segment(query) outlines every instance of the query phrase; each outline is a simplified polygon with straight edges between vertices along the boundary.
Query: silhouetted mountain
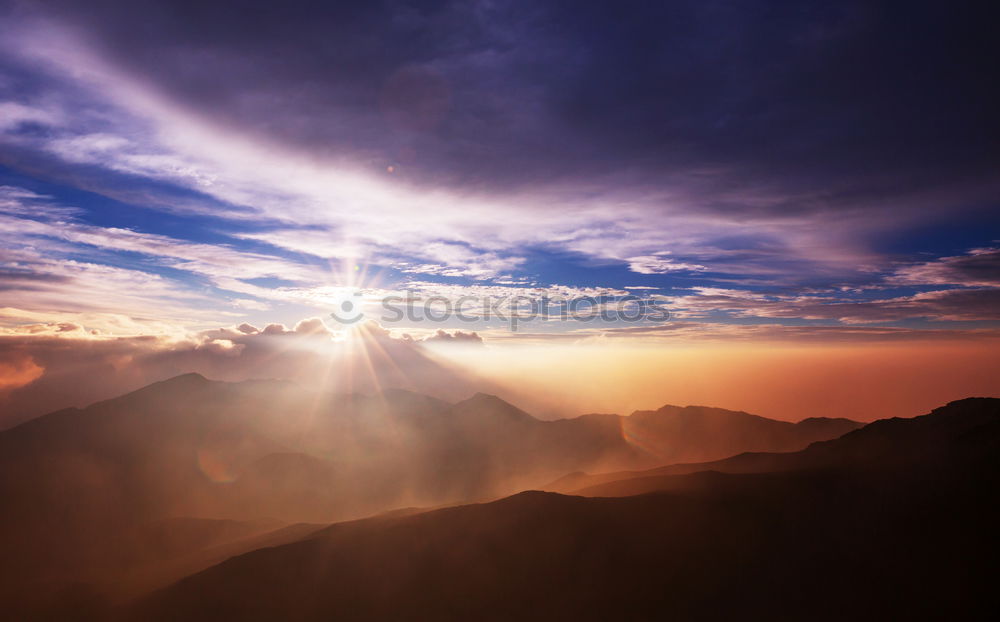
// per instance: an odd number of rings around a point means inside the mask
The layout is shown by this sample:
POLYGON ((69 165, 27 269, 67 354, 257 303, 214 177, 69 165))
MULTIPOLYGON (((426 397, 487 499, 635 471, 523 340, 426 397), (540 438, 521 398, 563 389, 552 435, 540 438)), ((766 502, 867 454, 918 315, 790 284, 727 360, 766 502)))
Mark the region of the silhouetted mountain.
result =
MULTIPOLYGON (((66 409, 0 432, 0 496, 5 502, 0 520, 0 576, 12 586, 27 582, 76 580, 105 584, 146 563, 123 553, 136 546, 128 534, 176 517, 233 521, 254 526, 262 521, 321 523, 374 514, 397 507, 430 506, 494 498, 539 485, 570 471, 634 468, 660 464, 665 456, 715 457, 754 448, 785 449, 803 446, 820 434, 836 435, 859 424, 843 421, 820 427, 811 423, 790 424, 721 409, 667 407, 630 416, 588 415, 559 421, 541 421, 494 396, 480 394, 454 404, 407 391, 393 390, 371 395, 317 393, 280 380, 222 384, 189 373, 83 409, 66 409)), ((210 544, 191 545, 193 555, 210 544)))
POLYGON ((993 498, 1000 475, 1000 400, 972 399, 953 403, 921 418, 877 422, 844 437, 783 456, 780 472, 735 474, 704 472, 668 479, 670 491, 617 498, 583 498, 531 491, 488 504, 455 507, 404 517, 383 517, 335 525, 306 540, 238 556, 148 597, 128 612, 135 620, 207 619, 372 620, 393 619, 460 620, 758 619, 779 620, 991 619, 997 613, 993 568, 999 548, 994 530, 1000 515, 993 498))
POLYGON ((800 452, 776 453, 745 453, 722 460, 703 463, 676 464, 642 471, 626 471, 596 474, 572 473, 544 486, 547 491, 592 495, 628 495, 682 484, 673 477, 707 471, 725 473, 759 473, 828 468, 832 466, 859 468, 876 467, 884 469, 892 465, 902 468, 914 464, 947 468, 977 454, 958 449, 959 443, 994 442, 997 437, 992 431, 979 436, 972 435, 972 430, 998 425, 995 415, 997 400, 990 398, 966 398, 936 409, 927 415, 910 419, 893 418, 877 421, 832 440, 817 442, 800 452))
POLYGON ((654 411, 637 411, 622 421, 622 432, 627 438, 640 445, 661 463, 716 459, 747 451, 791 451, 800 449, 815 441, 834 438, 859 427, 859 423, 846 419, 806 419, 798 423, 775 421, 743 412, 700 406, 683 407, 668 405, 654 411))
MULTIPOLYGON (((286 382, 266 381, 235 383, 213 382, 189 373, 83 409, 70 409, 44 416, 0 434, 0 463, 28 476, 8 480, 0 474, 0 486, 37 496, 34 508, 73 507, 80 491, 112 497, 122 513, 147 518, 182 515, 245 519, 276 517, 291 521, 319 521, 361 515, 404 505, 424 505, 487 498, 538 485, 569 471, 661 465, 666 457, 714 458, 754 449, 784 450, 801 448, 819 436, 828 439, 860 424, 844 420, 819 428, 811 423, 792 424, 720 409, 665 407, 659 411, 638 412, 629 417, 590 415, 560 421, 541 421, 494 396, 481 394, 455 404, 395 389, 373 396, 312 393, 286 382)), ((85 501, 98 515, 108 506, 85 501)))

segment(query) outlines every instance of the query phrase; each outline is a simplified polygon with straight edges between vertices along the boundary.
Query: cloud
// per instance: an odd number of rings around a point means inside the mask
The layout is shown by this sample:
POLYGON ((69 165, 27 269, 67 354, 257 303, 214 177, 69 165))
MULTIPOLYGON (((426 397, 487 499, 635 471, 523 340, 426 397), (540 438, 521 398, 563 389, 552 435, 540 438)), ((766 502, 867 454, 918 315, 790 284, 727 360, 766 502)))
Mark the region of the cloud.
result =
POLYGON ((19 218, 0 218, 0 222, 4 227, 6 236, 17 236, 22 240, 27 237, 42 237, 109 250, 131 252, 168 260, 170 266, 207 276, 232 278, 238 275, 244 279, 272 276, 283 276, 302 279, 312 278, 305 268, 293 262, 274 256, 237 250, 224 244, 203 244, 156 234, 144 233, 116 227, 97 227, 67 220, 48 222, 19 218))
POLYGON ((292 330, 296 333, 301 334, 308 334, 329 335, 333 333, 331 332, 320 318, 310 318, 299 321, 292 330))
MULTIPOLYGON (((442 3, 418 11, 395 3, 285 14, 277 31, 263 3, 235 22, 207 6, 175 11, 153 0, 122 9, 58 2, 26 6, 4 16, 0 138, 7 166, 128 203, 138 225, 112 226, 118 208, 65 205, 43 192, 8 185, 1 188, 0 284, 14 324, 26 313, 56 314, 90 329, 145 334, 160 323, 166 335, 224 321, 288 319, 336 304, 353 289, 364 289, 366 303, 410 287, 451 296, 517 295, 538 284, 533 294, 606 295, 630 272, 656 284, 682 317, 725 320, 756 318, 827 322, 990 321, 996 248, 904 266, 879 245, 896 235, 949 218, 984 221, 979 199, 996 194, 992 162, 983 157, 993 132, 991 98, 979 81, 958 80, 938 57, 920 77, 908 71, 937 38, 940 17, 914 7, 910 35, 903 40, 885 7, 849 4, 817 13, 687 2, 648 14, 615 11, 615 32, 606 32, 609 8, 542 3, 520 18, 499 3, 442 3), (611 275, 606 287, 579 275, 581 265, 611 275), (853 293, 889 286, 911 287, 878 299, 853 293), (827 75, 817 92, 803 92, 804 75, 827 75), (356 265, 380 274, 369 281, 351 276, 356 265), (982 110, 954 109, 957 101, 982 102, 982 110), (975 289, 967 295, 948 293, 950 284, 975 289), (300 314, 265 318, 288 305, 300 314), (885 86, 857 92, 859 83, 885 86)), ((990 41, 981 21, 957 14, 945 16, 963 42, 990 41)), ((986 67, 965 45, 946 48, 958 67, 986 67)))
POLYGON ((20 388, 37 380, 44 372, 44 368, 37 365, 31 357, 26 356, 11 356, 6 360, 0 360, 0 393, 20 388))
POLYGON ((16 129, 26 124, 53 124, 63 120, 48 110, 42 108, 34 107, 15 102, 8 101, 0 103, 0 131, 8 131, 16 129))
MULTIPOLYGON (((320 282, 328 271, 279 256, 238 249, 225 243, 208 244, 116 227, 95 226, 82 221, 79 210, 54 204, 49 198, 21 189, 7 186, 0 189, 0 236, 5 248, 0 253, 0 289, 6 291, 8 304, 28 309, 44 310, 61 309, 69 313, 113 309, 117 312, 138 316, 164 315, 184 324, 192 324, 207 317, 215 323, 220 317, 219 299, 194 291, 180 279, 165 277, 161 272, 166 268, 207 280, 219 289, 266 299, 283 299, 272 289, 250 283, 255 279, 274 277, 310 285, 320 282), (128 262, 129 268, 119 267, 122 252, 142 256, 142 263, 128 262), (216 307, 216 312, 208 315, 204 307, 216 307)), ((271 306, 259 300, 234 297, 227 306, 254 311, 268 310, 271 306)))
MULTIPOLYGON (((259 329, 249 324, 213 329, 173 337, 159 336, 113 337, 91 334, 79 326, 64 324, 27 325, 0 333, 0 369, 5 380, 0 385, 0 429, 31 417, 70 406, 84 406, 182 373, 197 372, 213 379, 231 381, 250 379, 287 379, 299 383, 305 391, 321 390, 337 393, 374 392, 388 388, 410 389, 448 399, 464 399, 479 389, 496 391, 497 387, 437 357, 417 340, 395 336, 375 323, 366 323, 353 327, 348 334, 331 332, 318 317, 299 321, 292 330, 278 323, 259 329)), ((449 338, 470 343, 477 338, 474 333, 450 333, 449 338)))
POLYGON ((904 285, 955 285, 973 287, 1000 287, 1000 248, 989 248, 975 248, 962 255, 942 257, 932 261, 915 264, 899 268, 888 280, 893 283, 904 285))
POLYGON ((628 259, 630 270, 640 274, 663 274, 673 272, 685 271, 689 272, 704 271, 708 269, 704 266, 695 264, 680 262, 666 256, 670 253, 665 252, 646 256, 632 257, 628 259))
POLYGON ((955 329, 917 329, 886 326, 862 326, 856 325, 834 326, 794 326, 772 323, 752 325, 676 321, 665 324, 625 326, 577 329, 559 333, 500 333, 488 335, 491 343, 515 342, 519 344, 555 344, 560 343, 583 346, 594 343, 615 343, 622 346, 636 343, 665 345, 726 344, 737 346, 741 344, 805 344, 824 346, 899 343, 919 344, 929 342, 964 344, 975 342, 987 344, 1000 343, 1000 329, 993 328, 955 329))
POLYGON ((851 324, 894 322, 906 319, 923 318, 936 321, 1000 321, 1000 289, 962 289, 940 290, 890 298, 859 300, 847 300, 826 296, 774 296, 739 290, 699 288, 694 296, 664 297, 675 317, 690 319, 708 317, 712 314, 722 312, 741 318, 778 318, 822 321, 829 320, 851 324))
MULTIPOLYGON (((127 10, 48 3, 20 12, 6 27, 11 62, 29 66, 38 77, 20 94, 18 124, 6 129, 6 140, 19 149, 74 165, 175 185, 210 197, 212 214, 270 223, 267 230, 236 232, 248 239, 325 258, 361 257, 414 274, 481 279, 525 267, 529 249, 546 248, 612 263, 649 275, 692 271, 793 281, 852 278, 889 260, 871 247, 873 239, 907 226, 934 223, 944 206, 976 216, 975 202, 997 190, 983 147, 989 143, 991 93, 940 69, 912 78, 931 110, 915 106, 906 68, 928 52, 920 37, 936 39, 941 17, 914 7, 909 37, 900 40, 889 9, 851 4, 817 14, 688 3, 638 12, 541 4, 520 20, 501 3, 442 3, 420 11, 392 2, 361 8, 290 12, 275 30, 266 5, 255 6, 237 23, 207 7, 173 11, 152 0, 127 10), (801 75, 826 75, 820 94, 803 91, 801 75), (396 123, 393 118, 418 118, 425 104, 436 110, 434 123, 396 123), (857 77, 886 86, 853 98, 857 77), (955 101, 984 102, 981 112, 953 111, 955 101), (946 86, 968 97, 927 97, 946 86), (946 110, 949 132, 933 131, 946 110), (22 131, 28 122, 45 126, 45 132, 22 131), (400 74, 411 96, 399 98, 400 74), (283 41, 288 31, 296 32, 295 47, 283 41), (596 37, 613 21, 616 32, 596 37)), ((951 25, 962 41, 988 41, 981 20, 952 14, 951 25)), ((982 67, 984 56, 950 45, 955 66, 982 67)), ((150 204, 182 210, 162 197, 150 204)))
POLYGON ((60 217, 69 217, 82 212, 77 208, 54 204, 49 196, 39 194, 27 189, 3 184, 0 188, 0 212, 20 216, 43 217, 53 218, 60 217))
POLYGON ((443 329, 439 329, 432 334, 419 340, 426 343, 459 344, 481 345, 484 341, 481 335, 474 331, 466 331, 456 330, 449 333, 443 329))
MULTIPOLYGON (((892 28, 896 17, 890 4, 849 2, 815 11, 684 2, 635 10, 547 1, 521 12, 508 2, 442 2, 419 9, 394 1, 349 8, 307 5, 281 13, 280 29, 273 8, 264 2, 249 2, 244 19, 234 21, 224 8, 205 6, 170 11, 164 2, 144 1, 128 7, 53 2, 37 7, 34 15, 49 22, 28 31, 52 39, 56 26, 80 33, 91 50, 126 75, 144 75, 174 101, 224 125, 295 150, 367 162, 380 171, 388 166, 434 182, 500 185, 524 184, 571 175, 578 180, 598 175, 613 161, 639 171, 637 182, 649 184, 666 169, 694 168, 704 175, 729 166, 741 179, 752 174, 799 189, 817 173, 848 187, 879 185, 882 180, 851 164, 891 153, 896 159, 879 160, 882 177, 923 164, 935 182, 977 162, 995 95, 985 86, 948 70, 957 66, 983 71, 991 33, 976 12, 948 16, 923 6, 910 7, 906 34, 892 28), (925 42, 942 38, 967 43, 932 54, 925 42), (944 115, 955 135, 934 131, 925 121, 944 115), (962 108, 944 92, 983 104, 962 108), (927 67, 919 77, 903 73, 913 62, 927 67), (825 75, 825 82, 802 87, 808 75, 825 75), (925 97, 926 106, 912 106, 914 92, 925 97), (858 83, 881 85, 878 90, 857 90, 858 83), (402 119, 433 118, 433 123, 398 122, 402 119), (295 46, 287 45, 288 32, 295 32, 295 46)), ((742 201, 771 210, 785 192, 755 192, 742 201)), ((57 41, 49 43, 49 53, 59 52, 57 41)))

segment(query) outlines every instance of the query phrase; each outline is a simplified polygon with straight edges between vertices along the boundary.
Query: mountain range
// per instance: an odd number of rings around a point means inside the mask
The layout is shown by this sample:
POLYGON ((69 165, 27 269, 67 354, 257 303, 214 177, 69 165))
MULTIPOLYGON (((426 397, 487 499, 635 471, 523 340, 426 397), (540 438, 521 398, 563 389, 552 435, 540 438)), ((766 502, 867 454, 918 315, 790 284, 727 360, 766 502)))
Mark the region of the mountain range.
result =
POLYGON ((381 517, 334 525, 297 542, 247 553, 187 578, 136 603, 127 612, 132 619, 351 620, 412 619, 442 620, 661 619, 696 620, 991 619, 996 612, 994 567, 999 547, 996 537, 1000 400, 972 399, 953 403, 920 418, 879 422, 800 452, 769 456, 780 470, 730 473, 713 470, 720 463, 690 469, 688 475, 637 476, 574 497, 534 490, 484 504, 460 506, 403 517, 381 517))
POLYGON ((839 549, 847 536, 877 549, 861 518, 870 514, 878 531, 915 510, 951 526, 957 518, 942 517, 941 498, 956 506, 959 518, 979 511, 960 539, 976 532, 984 511, 972 491, 994 480, 998 400, 964 400, 919 418, 862 424, 845 419, 808 419, 794 424, 723 409, 693 406, 543 421, 494 396, 479 394, 455 404, 398 389, 371 395, 322 393, 279 381, 223 383, 189 373, 86 408, 57 411, 0 433, 0 586, 0 598, 17 617, 173 619, 286 619, 497 619, 559 617, 606 620, 615 606, 643 619, 664 608, 684 619, 725 615, 725 607, 708 596, 710 578, 744 604, 765 598, 746 590, 762 581, 746 564, 762 564, 774 581, 795 581, 803 564, 833 580, 804 556, 809 550, 844 571, 839 549), (786 563, 779 568, 764 551, 772 547, 786 563))

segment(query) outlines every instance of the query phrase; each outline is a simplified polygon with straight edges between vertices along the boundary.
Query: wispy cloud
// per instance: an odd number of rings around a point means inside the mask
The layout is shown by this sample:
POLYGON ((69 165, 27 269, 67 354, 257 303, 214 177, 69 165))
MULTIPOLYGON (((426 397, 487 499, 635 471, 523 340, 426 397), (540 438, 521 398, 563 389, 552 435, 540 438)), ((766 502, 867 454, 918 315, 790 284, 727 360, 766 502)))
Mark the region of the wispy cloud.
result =
MULTIPOLYGON (((261 219, 294 226, 244 235, 287 249, 331 258, 349 253, 418 273, 487 278, 524 264, 523 251, 538 246, 559 249, 622 265, 641 275, 680 272, 789 273, 781 264, 792 259, 846 272, 873 257, 850 240, 852 218, 839 215, 817 229, 817 213, 780 215, 770 212, 756 220, 735 222, 693 205, 682 184, 675 189, 633 190, 622 177, 568 184, 558 181, 502 195, 446 186, 430 187, 385 173, 379 175, 341 160, 317 157, 235 133, 218 124, 209 123, 143 85, 139 79, 109 64, 68 30, 53 22, 41 21, 30 41, 12 34, 11 41, 22 43, 17 52, 49 68, 51 89, 67 84, 88 95, 89 114, 45 113, 36 119, 49 127, 45 135, 10 133, 7 139, 20 146, 46 152, 69 163, 99 167, 109 171, 173 183, 215 198, 220 204, 248 208, 261 219), (758 247, 750 254, 719 247, 717 241, 741 237, 782 238, 781 248, 758 247)), ((243 211, 214 206, 216 215, 245 218, 243 211)), ((863 224, 870 228, 879 222, 868 213, 863 224)), ((745 206, 760 203, 747 196, 745 206)))
POLYGON ((989 247, 971 249, 966 254, 939 258, 932 261, 913 264, 899 268, 888 280, 892 283, 903 285, 950 285, 974 287, 1000 287, 1000 248, 989 247))
MULTIPOLYGON (((631 56, 632 45, 606 50, 577 45, 588 23, 602 23, 591 7, 561 35, 531 29, 555 17, 539 7, 535 21, 511 22, 491 4, 444 5, 416 19, 422 31, 449 33, 460 25, 467 38, 420 38, 421 62, 399 56, 412 33, 376 7, 347 13, 333 26, 298 23, 305 47, 322 43, 315 58, 291 52, 265 35, 254 41, 224 20, 202 19, 205 36, 177 42, 166 25, 152 24, 140 43, 128 28, 132 9, 91 15, 69 6, 35 7, 8 13, 0 26, 11 87, 0 88, 0 138, 12 166, 47 182, 103 195, 136 211, 127 226, 78 204, 9 183, 0 188, 4 249, 0 281, 9 307, 24 313, 94 314, 102 307, 153 324, 159 316, 186 328, 214 317, 263 315, 281 304, 323 310, 359 288, 368 300, 410 289, 450 296, 509 296, 533 287, 533 293, 655 292, 681 317, 707 324, 766 319, 836 324, 995 321, 996 249, 991 246, 915 262, 916 249, 891 253, 879 244, 901 229, 932 226, 941 219, 941 205, 974 220, 996 183, 965 145, 981 140, 965 132, 963 142, 920 133, 926 125, 902 110, 897 123, 912 130, 907 139, 879 134, 886 145, 911 145, 921 135, 920 149, 889 149, 900 159, 875 157, 889 146, 844 142, 855 122, 872 134, 885 131, 876 106, 856 117, 800 97, 796 81, 772 75, 773 101, 750 78, 757 66, 723 71, 733 92, 713 93, 665 54, 673 79, 693 89, 664 100, 656 69, 631 56), (350 29, 355 18, 388 35, 377 51, 350 29), (330 49, 354 51, 355 69, 319 61, 330 49), (812 113, 840 130, 797 126, 812 113), (635 82, 611 65, 626 61, 636 70, 635 82), (410 78, 434 87, 398 93, 410 78), (855 164, 862 156, 883 163, 875 172, 855 164), (368 281, 351 275, 355 267, 381 273, 368 281), (190 220, 169 224, 140 212, 190 220), (930 143, 955 157, 944 163, 930 143)), ((844 70, 834 55, 816 55, 815 41, 780 39, 759 48, 760 55, 844 70)), ((675 10, 707 19, 725 40, 747 21, 764 32, 772 25, 755 12, 739 17, 722 8, 683 3, 675 10)), ((622 25, 651 46, 681 45, 694 66, 715 67, 687 37, 672 39, 627 19, 622 25)), ((881 39, 859 25, 852 33, 880 49, 881 39)), ((822 45, 847 45, 835 36, 822 45)))

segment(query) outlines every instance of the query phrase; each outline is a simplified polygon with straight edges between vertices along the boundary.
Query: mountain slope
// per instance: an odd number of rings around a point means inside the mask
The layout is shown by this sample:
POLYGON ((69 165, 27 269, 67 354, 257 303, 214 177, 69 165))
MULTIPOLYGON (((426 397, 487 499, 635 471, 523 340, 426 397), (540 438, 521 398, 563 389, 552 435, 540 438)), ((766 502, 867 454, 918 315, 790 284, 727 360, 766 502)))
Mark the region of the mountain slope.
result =
POLYGON ((992 566, 1000 548, 993 534, 1000 513, 992 499, 1000 477, 1000 399, 955 402, 923 418, 885 422, 799 453, 800 468, 771 473, 724 474, 702 473, 687 478, 698 483, 685 489, 619 498, 586 498, 531 491, 488 504, 450 508, 412 516, 379 518, 335 525, 309 539, 236 557, 144 599, 128 612, 133 619, 354 620, 399 619, 465 620, 750 619, 871 620, 981 617, 994 608, 992 566))
POLYGON ((0 517, 0 576, 12 582, 102 580, 128 567, 119 553, 132 545, 121 535, 165 519, 183 517, 244 522, 328 523, 410 506, 425 507, 495 498, 539 485, 567 472, 647 467, 660 463, 664 446, 676 455, 714 456, 740 448, 777 445, 779 449, 804 444, 816 434, 813 426, 775 421, 719 409, 669 409, 629 417, 590 415, 560 421, 541 421, 494 396, 480 394, 454 404, 398 389, 371 396, 309 392, 288 382, 264 381, 237 383, 214 382, 189 373, 86 408, 59 411, 0 433, 0 495, 5 505, 0 517))
POLYGON ((833 437, 859 424, 845 420, 820 428, 806 422, 791 424, 720 409, 668 407, 627 417, 592 415, 557 421, 541 421, 496 397, 480 394, 455 405, 398 389, 375 396, 315 394, 285 382, 219 383, 189 373, 83 409, 62 410, 0 433, 0 492, 32 501, 23 505, 40 510, 33 520, 45 521, 48 509, 106 521, 110 506, 131 517, 197 516, 246 519, 277 517, 287 521, 319 521, 363 515, 405 505, 429 505, 494 497, 541 484, 569 471, 654 466, 668 456, 715 458, 762 447, 769 450, 799 449, 819 436, 833 437))
POLYGON ((834 438, 859 427, 859 423, 846 419, 806 419, 797 423, 777 421, 742 412, 702 406, 683 407, 668 405, 654 411, 637 411, 622 421, 622 432, 625 437, 642 447, 662 463, 712 460, 748 451, 796 451, 815 441, 834 438))
MULTIPOLYGON (((998 424, 995 415, 997 400, 990 398, 966 398, 936 409, 927 415, 910 419, 896 418, 876 421, 839 438, 817 442, 798 452, 774 453, 745 453, 722 460, 703 463, 674 464, 642 471, 626 471, 594 474, 572 473, 544 486, 547 491, 589 495, 627 495, 684 485, 677 478, 689 474, 703 472, 742 474, 829 468, 833 466, 863 468, 874 466, 904 468, 911 464, 938 464, 943 468, 966 459, 964 450, 955 449, 969 443, 988 442, 998 437, 991 429, 998 424), (982 432, 981 437, 974 434, 975 429, 982 432)), ((969 455, 980 455, 977 450, 969 455)))

